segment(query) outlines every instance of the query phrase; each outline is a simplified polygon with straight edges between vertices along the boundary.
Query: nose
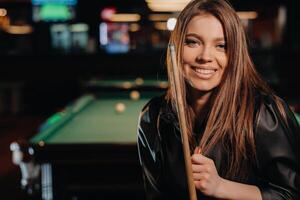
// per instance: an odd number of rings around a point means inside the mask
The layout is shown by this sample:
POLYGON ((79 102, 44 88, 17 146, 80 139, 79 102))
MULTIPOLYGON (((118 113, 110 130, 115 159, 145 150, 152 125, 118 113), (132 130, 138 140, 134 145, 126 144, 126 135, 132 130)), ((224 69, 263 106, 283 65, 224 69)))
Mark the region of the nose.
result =
POLYGON ((211 48, 208 46, 203 46, 203 47, 200 51, 197 57, 196 56, 196 61, 201 63, 206 62, 204 63, 208 62, 211 62, 212 60, 212 55, 211 48))

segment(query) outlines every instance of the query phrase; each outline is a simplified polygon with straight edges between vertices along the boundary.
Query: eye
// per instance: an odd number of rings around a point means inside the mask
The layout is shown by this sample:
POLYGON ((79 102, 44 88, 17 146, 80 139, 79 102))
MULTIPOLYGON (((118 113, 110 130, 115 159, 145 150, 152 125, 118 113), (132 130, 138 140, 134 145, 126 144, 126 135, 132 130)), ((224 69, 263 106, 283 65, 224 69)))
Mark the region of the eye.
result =
POLYGON ((221 44, 217 44, 216 48, 217 46, 217 49, 224 50, 224 52, 227 48, 227 47, 226 43, 219 43, 221 44))
POLYGON ((196 39, 186 38, 185 41, 185 45, 186 45, 190 47, 196 47, 196 45, 199 45, 199 41, 195 40, 196 39))

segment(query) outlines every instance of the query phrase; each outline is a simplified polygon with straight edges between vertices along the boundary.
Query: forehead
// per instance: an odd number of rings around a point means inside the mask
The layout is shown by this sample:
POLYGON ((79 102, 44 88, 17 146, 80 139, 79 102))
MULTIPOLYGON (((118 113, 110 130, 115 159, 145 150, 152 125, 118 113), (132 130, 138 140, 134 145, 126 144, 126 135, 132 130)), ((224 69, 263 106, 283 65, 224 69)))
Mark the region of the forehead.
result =
POLYGON ((212 37, 223 38, 224 38, 224 32, 223 27, 220 21, 214 16, 210 14, 201 14, 194 16, 188 24, 187 29, 187 34, 192 33, 200 35, 204 35, 212 37))

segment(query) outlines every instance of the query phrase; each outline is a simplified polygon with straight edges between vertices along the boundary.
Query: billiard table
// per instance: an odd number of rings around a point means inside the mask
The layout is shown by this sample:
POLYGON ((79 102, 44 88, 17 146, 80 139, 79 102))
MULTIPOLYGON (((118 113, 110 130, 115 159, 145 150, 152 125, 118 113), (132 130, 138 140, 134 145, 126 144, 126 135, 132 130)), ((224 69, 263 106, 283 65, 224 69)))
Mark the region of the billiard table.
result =
POLYGON ((38 132, 27 142, 15 142, 10 145, 13 152, 13 161, 20 166, 22 174, 22 185, 32 197, 46 199, 144 199, 141 168, 140 170, 136 141, 136 134, 138 118, 139 113, 142 108, 151 98, 162 94, 163 90, 135 90, 139 93, 139 97, 132 99, 131 94, 132 90, 127 88, 122 90, 99 92, 96 94, 87 94, 77 99, 60 112, 56 113, 47 119, 40 127, 38 132), (120 110, 116 109, 116 104, 122 104, 124 109, 120 110))

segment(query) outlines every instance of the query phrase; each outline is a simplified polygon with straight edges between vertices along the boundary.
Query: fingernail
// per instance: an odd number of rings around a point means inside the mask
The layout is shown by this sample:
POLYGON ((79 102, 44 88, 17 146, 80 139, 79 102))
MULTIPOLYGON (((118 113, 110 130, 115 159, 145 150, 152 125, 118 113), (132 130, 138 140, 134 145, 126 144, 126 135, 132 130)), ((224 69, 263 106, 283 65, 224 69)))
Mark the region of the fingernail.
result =
POLYGON ((197 147, 196 146, 195 151, 194 149, 195 154, 201 154, 201 148, 197 147))
POLYGON ((197 152, 195 153, 200 154, 202 153, 202 152, 201 148, 197 147, 197 152))

